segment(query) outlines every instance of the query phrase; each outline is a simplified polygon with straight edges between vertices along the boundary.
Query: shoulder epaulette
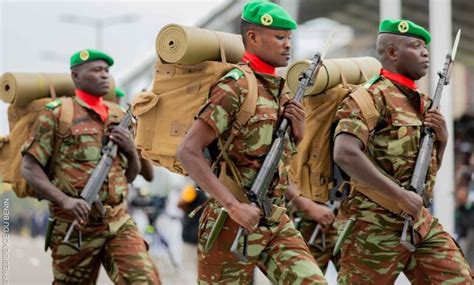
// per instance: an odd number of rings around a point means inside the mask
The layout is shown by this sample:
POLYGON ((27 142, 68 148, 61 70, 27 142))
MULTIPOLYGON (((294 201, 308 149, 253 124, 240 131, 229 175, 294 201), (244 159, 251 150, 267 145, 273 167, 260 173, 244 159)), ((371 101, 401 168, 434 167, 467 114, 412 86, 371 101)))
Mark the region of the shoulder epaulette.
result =
POLYGON ((376 82, 380 79, 380 75, 376 75, 374 76, 367 81, 363 86, 365 86, 363 87, 367 89, 369 88, 376 82))
POLYGON ((60 99, 55 99, 57 100, 54 100, 45 105, 45 108, 49 110, 53 110, 59 106, 63 105, 62 104, 60 99))
POLYGON ((243 77, 244 76, 243 72, 239 69, 238 68, 234 68, 225 75, 224 74, 223 78, 233 78, 231 79, 237 80, 243 77))

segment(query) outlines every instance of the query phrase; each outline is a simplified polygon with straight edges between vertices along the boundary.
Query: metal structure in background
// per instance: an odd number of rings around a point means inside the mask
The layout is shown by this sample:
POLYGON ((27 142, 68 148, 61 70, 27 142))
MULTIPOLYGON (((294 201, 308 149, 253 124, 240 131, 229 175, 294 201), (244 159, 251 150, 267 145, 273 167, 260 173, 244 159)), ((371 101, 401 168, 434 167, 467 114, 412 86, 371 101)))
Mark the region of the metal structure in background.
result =
POLYGON ((60 14, 60 20, 65 23, 76 24, 91 27, 94 29, 96 39, 95 48, 101 50, 104 48, 104 28, 115 25, 131 23, 138 20, 139 16, 135 14, 126 14, 105 18, 94 18, 86 16, 73 14, 60 14))
MULTIPOLYGON (((362 0, 358 1, 342 0, 280 0, 276 1, 283 6, 296 18, 298 23, 301 24, 316 18, 325 17, 339 22, 355 29, 355 38, 352 45, 347 47, 347 56, 375 56, 374 44, 380 18, 385 16, 396 17, 401 16, 415 21, 425 27, 429 27, 429 1, 409 0, 362 0), (399 3, 399 8, 394 8, 399 3)), ((452 23, 450 30, 453 36, 459 27, 464 31, 463 43, 459 48, 458 60, 470 67, 474 67, 474 19, 472 15, 474 11, 474 2, 470 0, 456 0, 449 4, 451 8, 446 11, 452 11, 452 23)), ((236 0, 227 2, 214 12, 195 26, 208 29, 229 32, 238 33, 241 9, 246 2, 245 0, 236 0)), ((151 56, 151 52, 124 73, 117 76, 117 82, 130 96, 141 90, 134 87, 134 81, 149 82, 153 74, 153 65, 156 61, 156 56, 151 56)), ((445 5, 443 0, 432 0, 433 4, 439 3, 445 5)), ((444 21, 439 21, 439 25, 444 25, 444 21)), ((435 15, 434 19, 441 19, 435 15)), ((446 50, 439 52, 444 54, 446 50)))
MULTIPOLYGON (((430 93, 434 96, 439 77, 438 72, 442 70, 445 63, 446 53, 452 50, 453 29, 457 32, 458 29, 463 29, 463 34, 462 43, 458 46, 456 54, 456 64, 466 59, 466 48, 473 48, 472 43, 473 29, 465 30, 464 25, 451 20, 453 13, 460 16, 466 13, 457 10, 451 0, 429 0, 429 11, 430 15, 429 24, 429 29, 432 34, 432 41, 430 44, 430 93)), ((435 187, 433 194, 433 210, 434 214, 439 220, 445 230, 454 235, 454 210, 455 206, 454 197, 455 186, 454 167, 454 117, 453 112, 454 108, 453 91, 452 85, 447 85, 444 88, 440 104, 440 109, 445 118, 449 136, 448 142, 443 156, 443 160, 437 176, 435 187)), ((474 2, 469 1, 470 5, 474 8, 474 2)), ((455 3, 461 3, 465 1, 456 0, 455 3)), ((471 9, 471 20, 473 13, 474 9, 471 9)))

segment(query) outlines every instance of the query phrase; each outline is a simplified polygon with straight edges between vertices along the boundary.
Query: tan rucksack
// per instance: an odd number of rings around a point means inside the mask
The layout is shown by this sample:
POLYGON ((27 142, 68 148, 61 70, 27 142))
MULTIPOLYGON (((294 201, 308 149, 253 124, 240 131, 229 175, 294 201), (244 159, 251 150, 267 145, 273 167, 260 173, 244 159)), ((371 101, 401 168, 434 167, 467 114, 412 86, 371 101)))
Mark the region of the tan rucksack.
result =
MULTIPOLYGON (((56 99, 48 98, 44 98, 32 101, 24 106, 18 107, 11 105, 8 108, 8 118, 10 133, 8 136, 0 137, 0 178, 6 183, 11 184, 13 190, 18 197, 36 197, 35 191, 28 185, 26 181, 21 175, 21 162, 22 160, 21 149, 24 143, 28 139, 41 111, 44 110, 46 104, 56 99)), ((73 115, 73 100, 69 97, 60 97, 62 107, 59 119, 58 133, 56 136, 52 157, 57 156, 59 151, 60 139, 68 130, 72 123, 73 115)), ((50 174, 53 166, 51 162, 47 170, 47 174, 50 174)), ((55 161, 53 158, 49 161, 55 161)))
POLYGON ((232 70, 236 68, 242 71, 249 84, 249 92, 240 109, 237 121, 237 125, 243 126, 255 112, 258 91, 257 81, 253 72, 248 66, 215 61, 207 61, 194 65, 188 65, 157 63, 155 67, 155 75, 152 90, 138 94, 133 101, 132 106, 133 113, 137 118, 137 125, 135 142, 143 157, 150 160, 155 164, 164 167, 173 172, 187 174, 176 157, 176 151, 195 118, 199 109, 208 98, 210 90, 214 83, 232 70))
MULTIPOLYGON (((373 129, 378 119, 379 115, 371 98, 363 86, 348 84, 341 84, 318 95, 304 97, 305 117, 305 134, 302 140, 298 146, 298 153, 292 157, 290 171, 291 178, 298 186, 302 195, 316 201, 323 203, 328 202, 330 192, 335 186, 342 187, 346 185, 339 183, 347 179, 334 163, 332 158, 333 142, 333 137, 335 125, 335 114, 340 104, 347 96, 351 96, 358 104, 367 121, 369 131, 373 129)), ((337 189, 338 191, 333 193, 341 193, 343 189, 337 189)))

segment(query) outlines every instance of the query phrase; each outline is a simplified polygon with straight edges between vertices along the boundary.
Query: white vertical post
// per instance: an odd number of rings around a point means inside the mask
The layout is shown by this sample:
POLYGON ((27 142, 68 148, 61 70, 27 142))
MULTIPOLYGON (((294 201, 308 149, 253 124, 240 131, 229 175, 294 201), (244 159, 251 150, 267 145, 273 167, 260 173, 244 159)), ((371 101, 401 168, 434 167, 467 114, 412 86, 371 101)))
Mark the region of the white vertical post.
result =
POLYGON ((388 18, 395 19, 400 19, 401 17, 401 0, 380 0, 379 4, 380 6, 379 12, 380 14, 380 20, 383 20, 388 18))
MULTIPOLYGON (((445 118, 448 127, 449 137, 447 146, 445 151, 441 169, 438 171, 434 193, 434 215, 439 219, 445 230, 452 234, 454 231, 454 178, 454 151, 453 104, 453 99, 452 86, 448 85, 444 87, 440 103, 441 111, 445 118)), ((429 29, 432 36, 432 40, 429 46, 430 52, 430 71, 431 95, 433 95, 439 78, 437 72, 442 70, 447 52, 451 50, 452 46, 451 25, 451 0, 430 0, 429 5, 429 29)), ((455 80, 451 79, 452 83, 455 80)))
MULTIPOLYGON (((283 7, 289 14, 290 16, 294 18, 297 23, 298 21, 298 13, 300 4, 300 0, 279 0, 279 5, 283 7)), ((291 61, 295 60, 295 53, 297 49, 297 42, 298 42, 297 38, 298 34, 298 30, 297 30, 293 32, 292 36, 291 45, 292 45, 291 50, 291 57, 290 61, 291 61)))

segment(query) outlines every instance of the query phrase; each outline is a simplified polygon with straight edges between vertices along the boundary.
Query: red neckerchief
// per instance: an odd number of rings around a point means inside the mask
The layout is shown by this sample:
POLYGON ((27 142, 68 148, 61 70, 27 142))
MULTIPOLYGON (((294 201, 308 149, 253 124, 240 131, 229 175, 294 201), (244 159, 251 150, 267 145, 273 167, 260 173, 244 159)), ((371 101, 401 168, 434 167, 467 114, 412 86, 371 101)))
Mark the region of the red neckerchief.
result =
POLYGON ((272 66, 266 63, 259 58, 255 55, 247 51, 245 51, 245 52, 242 59, 243 62, 248 62, 250 66, 255 72, 272 75, 275 76, 275 67, 272 66))
POLYGON ((104 104, 103 99, 102 97, 92 95, 82 90, 76 88, 75 92, 76 96, 77 96, 83 101, 94 111, 99 115, 101 119, 105 122, 108 116, 109 111, 107 105, 104 104))
MULTIPOLYGON (((380 74, 386 78, 400 85, 411 89, 416 92, 417 86, 414 80, 408 78, 402 75, 397 73, 393 73, 385 69, 381 69, 381 70, 380 74)), ((419 105, 420 113, 424 113, 424 104, 423 99, 422 101, 420 96, 419 105)))
POLYGON ((397 73, 393 73, 385 69, 381 69, 381 70, 380 74, 386 78, 399 84, 406 87, 416 90, 417 88, 415 81, 406 77, 402 75, 397 73))

